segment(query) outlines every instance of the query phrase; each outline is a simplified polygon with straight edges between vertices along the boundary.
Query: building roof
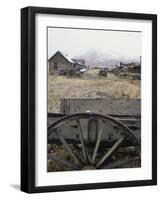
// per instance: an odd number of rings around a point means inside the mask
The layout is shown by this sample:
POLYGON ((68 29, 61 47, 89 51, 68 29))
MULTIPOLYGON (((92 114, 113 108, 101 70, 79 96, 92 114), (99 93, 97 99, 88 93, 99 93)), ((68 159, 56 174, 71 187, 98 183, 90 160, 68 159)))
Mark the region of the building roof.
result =
POLYGON ((72 60, 73 62, 81 65, 85 65, 85 61, 86 60, 82 59, 73 58, 72 60))
POLYGON ((68 62, 73 63, 74 63, 66 54, 61 51, 57 51, 54 55, 49 58, 49 62, 56 54, 60 53, 58 54, 61 54, 68 62))

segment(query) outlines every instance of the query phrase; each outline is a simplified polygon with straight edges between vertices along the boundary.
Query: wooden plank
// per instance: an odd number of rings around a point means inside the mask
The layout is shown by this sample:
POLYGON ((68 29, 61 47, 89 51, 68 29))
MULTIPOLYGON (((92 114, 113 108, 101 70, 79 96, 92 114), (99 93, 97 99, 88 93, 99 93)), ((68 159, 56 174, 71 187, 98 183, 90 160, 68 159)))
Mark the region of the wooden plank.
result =
POLYGON ((64 103, 63 99, 61 102, 61 112, 67 114, 77 113, 91 111, 91 112, 95 112, 103 114, 114 115, 126 115, 130 116, 134 115, 139 116, 141 115, 141 100, 139 99, 134 99, 122 98, 116 99, 110 98, 108 99, 66 99, 66 103, 64 103))

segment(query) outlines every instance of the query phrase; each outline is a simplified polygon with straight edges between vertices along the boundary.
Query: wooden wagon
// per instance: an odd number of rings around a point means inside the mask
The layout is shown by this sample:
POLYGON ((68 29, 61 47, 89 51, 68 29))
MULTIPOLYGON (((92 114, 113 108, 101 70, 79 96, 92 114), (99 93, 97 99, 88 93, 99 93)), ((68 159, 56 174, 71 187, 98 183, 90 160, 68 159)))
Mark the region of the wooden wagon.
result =
POLYGON ((48 142, 49 146, 48 153, 48 161, 53 161, 65 166, 64 170, 102 169, 132 167, 140 167, 141 163, 141 103, 139 99, 132 99, 122 98, 118 99, 108 98, 99 98, 97 99, 61 99, 60 113, 48 113, 48 142), (55 145, 57 149, 61 148, 62 152, 67 151, 66 157, 60 156, 60 151, 53 150, 55 145))

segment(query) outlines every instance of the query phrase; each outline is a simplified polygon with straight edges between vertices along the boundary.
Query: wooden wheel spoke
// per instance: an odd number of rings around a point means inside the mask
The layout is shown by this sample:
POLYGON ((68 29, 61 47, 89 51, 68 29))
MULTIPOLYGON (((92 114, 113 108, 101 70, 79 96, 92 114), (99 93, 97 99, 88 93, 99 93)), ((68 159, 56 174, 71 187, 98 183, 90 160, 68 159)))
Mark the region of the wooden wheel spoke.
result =
POLYGON ((103 130, 105 123, 106 122, 102 121, 102 125, 99 131, 96 143, 93 154, 92 159, 92 163, 94 163, 96 158, 97 152, 99 148, 100 143, 103 130))
POLYGON ((55 128, 54 132, 59 139, 62 143, 71 156, 75 161, 75 162, 81 166, 82 164, 81 160, 79 158, 79 156, 78 158, 72 150, 68 143, 66 141, 64 137, 60 134, 58 134, 56 129, 55 128))
POLYGON ((56 161, 57 161, 62 164, 67 166, 68 167, 69 167, 75 170, 79 170, 80 168, 77 166, 73 164, 68 162, 65 160, 63 160, 58 157, 57 156, 57 155, 53 153, 49 153, 51 154, 48 154, 48 159, 50 159, 56 161))
MULTIPOLYGON (((59 128, 68 123, 69 123, 74 120, 73 118, 68 120, 67 120, 60 123, 56 126, 54 127, 54 131, 59 128)), ((50 136, 51 135, 53 131, 52 130, 52 124, 53 123, 49 124, 48 129, 48 136, 50 136)))
POLYGON ((79 136, 82 147, 83 154, 84 158, 84 161, 88 162, 88 157, 86 148, 83 136, 83 132, 80 124, 80 120, 78 119, 76 119, 76 121, 79 131, 79 136))
POLYGON ((118 141, 114 143, 114 144, 107 152, 96 165, 96 168, 99 168, 111 155, 115 150, 116 152, 116 150, 122 142, 124 140, 125 136, 122 136, 118 141))

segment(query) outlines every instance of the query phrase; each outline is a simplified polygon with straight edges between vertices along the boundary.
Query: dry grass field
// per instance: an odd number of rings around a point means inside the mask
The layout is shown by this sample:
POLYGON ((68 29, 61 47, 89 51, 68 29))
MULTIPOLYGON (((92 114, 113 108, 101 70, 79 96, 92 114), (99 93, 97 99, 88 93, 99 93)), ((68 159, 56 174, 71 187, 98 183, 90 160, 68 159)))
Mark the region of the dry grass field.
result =
POLYGON ((48 112, 59 112, 60 110, 60 99, 65 98, 94 98, 105 97, 103 98, 110 97, 117 98, 121 97, 136 98, 140 98, 141 94, 141 88, 140 81, 138 80, 133 81, 131 80, 119 78, 119 77, 109 73, 107 78, 103 77, 99 78, 97 69, 92 69, 87 71, 81 76, 83 77, 68 77, 66 76, 48 75, 48 112))

